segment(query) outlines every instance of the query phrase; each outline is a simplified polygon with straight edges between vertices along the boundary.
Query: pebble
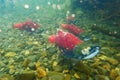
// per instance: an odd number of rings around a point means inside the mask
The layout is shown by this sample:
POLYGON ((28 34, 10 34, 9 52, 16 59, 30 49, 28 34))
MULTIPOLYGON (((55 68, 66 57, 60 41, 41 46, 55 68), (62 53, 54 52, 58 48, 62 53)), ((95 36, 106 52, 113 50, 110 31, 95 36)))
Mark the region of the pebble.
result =
POLYGON ((30 70, 32 71, 28 71, 24 70, 24 71, 21 72, 23 73, 19 73, 21 74, 16 76, 16 80, 20 80, 18 79, 23 80, 34 80, 35 78, 35 71, 30 70))
POLYGON ((65 76, 64 78, 64 74, 57 72, 51 71, 53 72, 48 72, 48 80, 64 80, 65 76))
POLYGON ((66 74, 65 79, 66 80, 71 80, 71 75, 70 74, 66 74))
POLYGON ((26 59, 24 60, 22 66, 23 64, 23 67, 27 68, 29 63, 32 61, 30 59, 26 59))
POLYGON ((3 74, 0 78, 0 80, 15 80, 15 78, 8 74, 3 74))
POLYGON ((99 67, 98 65, 97 70, 99 73, 99 74, 104 75, 106 75, 107 71, 106 69, 100 66, 99 67))
POLYGON ((119 76, 114 80, 120 80, 120 76, 119 76))
POLYGON ((14 52, 7 52, 5 55, 5 57, 13 57, 17 54, 14 52))
POLYGON ((6 64, 4 62, 0 61, 0 68, 6 66, 6 64))
POLYGON ((31 70, 35 70, 36 68, 35 67, 35 63, 31 62, 28 64, 28 66, 31 70))
POLYGON ((117 65, 119 62, 119 61, 113 58, 111 58, 103 55, 100 57, 98 57, 102 60, 107 61, 113 65, 117 65))
POLYGON ((32 62, 36 62, 37 58, 37 56, 35 55, 31 55, 27 57, 29 58, 28 59, 32 61, 32 62))
POLYGON ((22 55, 18 55, 20 56, 16 56, 15 59, 16 62, 20 62, 24 60, 24 56, 22 55))
POLYGON ((107 77, 109 76, 101 75, 95 75, 94 78, 95 76, 95 80, 111 80, 107 77))
POLYGON ((59 65, 55 65, 57 66, 53 66, 53 70, 57 72, 61 72, 62 71, 62 67, 59 65))
POLYGON ((14 74, 15 73, 15 69, 10 69, 9 72, 9 74, 14 74))
POLYGON ((53 64, 53 66, 57 66, 58 62, 56 61, 54 61, 53 64))
POLYGON ((80 79, 80 77, 76 72, 74 75, 75 78, 80 79))
POLYGON ((110 72, 110 78, 115 79, 118 75, 118 71, 114 69, 113 68, 110 72))

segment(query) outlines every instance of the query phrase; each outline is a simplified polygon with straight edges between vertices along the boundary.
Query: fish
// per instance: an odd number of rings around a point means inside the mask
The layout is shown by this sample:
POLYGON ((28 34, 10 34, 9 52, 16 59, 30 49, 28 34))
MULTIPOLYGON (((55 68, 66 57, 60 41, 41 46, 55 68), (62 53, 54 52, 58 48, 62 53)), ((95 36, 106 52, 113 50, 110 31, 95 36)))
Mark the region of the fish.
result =
POLYGON ((100 51, 100 47, 98 46, 94 46, 96 47, 92 47, 89 51, 89 54, 88 55, 84 55, 86 56, 82 58, 85 59, 89 59, 95 57, 100 51))
POLYGON ((27 21, 19 23, 14 24, 13 27, 14 28, 16 28, 20 30, 24 30, 29 32, 33 32, 41 26, 35 22, 31 21, 32 20, 27 20, 27 21))
POLYGON ((99 46, 90 46, 86 48, 83 48, 81 51, 78 47, 79 51, 79 53, 75 53, 74 50, 71 54, 73 55, 70 56, 70 54, 67 54, 66 57, 64 54, 65 58, 66 58, 71 61, 74 60, 74 61, 70 67, 69 65, 69 68, 70 70, 74 68, 76 64, 80 62, 81 60, 85 60, 90 59, 94 57, 98 54, 100 53, 101 47, 99 46), (69 55, 70 57, 67 56, 69 55))
POLYGON ((71 67, 70 65, 70 69, 72 69, 79 61, 93 58, 94 57, 99 53, 100 53, 100 48, 101 50, 100 46, 93 45, 93 44, 89 46, 87 46, 83 44, 84 42, 84 41, 80 39, 75 35, 71 33, 63 31, 64 30, 59 29, 57 32, 57 34, 54 34, 50 36, 49 37, 48 39, 49 43, 53 43, 59 47, 62 53, 60 54, 65 58, 63 59, 70 60, 68 61, 74 60, 74 64, 73 62, 71 67))
POLYGON ((61 24, 60 26, 64 29, 65 29, 72 33, 76 35, 78 35, 84 32, 84 30, 79 28, 76 26, 72 24, 61 24))
POLYGON ((90 46, 83 48, 81 48, 81 45, 83 44, 79 45, 79 48, 77 44, 72 51, 67 51, 69 50, 62 49, 63 53, 62 56, 63 54, 64 58, 69 59, 73 59, 77 61, 83 60, 90 59, 94 57, 99 53, 100 53, 101 47, 99 46, 90 46))
POLYGON ((67 50, 72 51, 76 45, 84 43, 82 42, 84 41, 78 38, 78 37, 71 33, 63 31, 63 30, 60 29, 58 30, 56 35, 51 35, 48 40, 50 43, 54 43, 61 48, 63 48, 67 50))
POLYGON ((60 47, 60 50, 61 48, 64 53, 64 56, 68 58, 75 58, 79 60, 85 59, 89 59, 92 58, 97 55, 100 51, 100 47, 95 45, 94 47, 94 45, 90 46, 86 46, 86 45, 83 47, 82 47, 84 44, 83 45, 84 41, 78 38, 78 37, 71 33, 63 31, 63 30, 60 29, 58 30, 56 35, 51 35, 48 40, 50 42, 48 43, 53 43, 58 46, 60 47))
MULTIPOLYGON (((90 46, 82 49, 80 54, 79 55, 78 57, 77 55, 77 59, 80 60, 86 59, 90 59, 94 57, 99 53, 100 53, 101 46, 100 48, 100 46, 90 46)), ((75 53, 74 54, 75 56, 75 53)))

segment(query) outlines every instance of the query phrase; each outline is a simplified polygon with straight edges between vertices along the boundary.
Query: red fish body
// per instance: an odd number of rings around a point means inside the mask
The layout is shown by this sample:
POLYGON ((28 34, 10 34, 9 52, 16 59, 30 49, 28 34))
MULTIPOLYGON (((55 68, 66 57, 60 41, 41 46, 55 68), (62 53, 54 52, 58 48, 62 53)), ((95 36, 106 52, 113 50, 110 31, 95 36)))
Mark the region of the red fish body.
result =
POLYGON ((17 23, 13 25, 13 28, 17 28, 21 30, 23 30, 23 28, 24 24, 22 23, 17 23))
POLYGON ((68 32, 65 32, 61 30, 58 30, 57 35, 53 35, 49 37, 49 41, 50 43, 54 43, 60 47, 71 51, 72 49, 73 51, 73 48, 77 45, 82 43, 83 41, 79 39, 79 38, 72 34, 68 32))
POLYGON ((39 28, 39 25, 36 23, 30 20, 27 20, 29 21, 18 23, 14 24, 13 27, 14 28, 18 28, 20 30, 32 31, 33 29, 33 31, 39 28))
POLYGON ((24 23, 25 26, 29 26, 29 28, 31 28, 38 29, 39 25, 36 23, 32 21, 29 20, 24 23))
POLYGON ((61 27, 65 29, 66 29, 72 33, 76 35, 78 35, 83 32, 85 31, 72 24, 61 24, 61 27))

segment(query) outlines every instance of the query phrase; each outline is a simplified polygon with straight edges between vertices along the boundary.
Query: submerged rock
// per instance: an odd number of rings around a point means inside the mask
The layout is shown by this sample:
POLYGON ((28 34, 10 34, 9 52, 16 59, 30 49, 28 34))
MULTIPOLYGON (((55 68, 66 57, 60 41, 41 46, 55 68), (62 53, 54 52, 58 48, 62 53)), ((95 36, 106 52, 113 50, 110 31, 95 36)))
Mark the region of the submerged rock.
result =
POLYGON ((31 61, 30 59, 25 59, 22 64, 23 66, 23 67, 27 68, 29 64, 31 61))
POLYGON ((41 67, 37 67, 36 73, 37 71, 37 76, 38 78, 42 78, 46 76, 47 74, 45 70, 41 67))
POLYGON ((0 80, 14 80, 16 79, 8 74, 2 74, 4 75, 0 76, 0 80))
POLYGON ((80 76, 76 73, 75 72, 74 76, 76 79, 80 79, 80 76))
POLYGON ((37 62, 36 65, 36 74, 38 79, 40 79, 47 76, 47 73, 43 67, 41 67, 41 63, 39 62, 37 62))
POLYGON ((6 66, 6 64, 2 61, 0 61, 0 68, 6 66))
POLYGON ((120 80, 120 76, 119 76, 114 80, 120 80))
POLYGON ((70 74, 66 74, 65 79, 66 80, 71 80, 71 75, 70 74))
POLYGON ((35 71, 23 71, 23 72, 16 76, 16 80, 20 80, 18 79, 23 80, 34 80, 35 78, 35 71))
POLYGON ((107 77, 109 76, 99 75, 95 75, 95 80, 111 80, 107 77))
POLYGON ((79 64, 75 64, 77 65, 73 68, 76 70, 87 74, 91 74, 91 70, 92 71, 90 67, 85 64, 81 62, 77 63, 79 64))
POLYGON ((14 52, 7 52, 5 55, 5 57, 13 57, 17 54, 14 52))
POLYGON ((62 71, 62 67, 59 65, 55 65, 57 66, 53 66, 53 70, 57 72, 61 72, 62 71))
POLYGON ((107 70, 104 68, 100 66, 99 67, 98 65, 97 70, 99 73, 99 74, 104 75, 107 73, 107 70))
POLYGON ((112 79, 116 79, 118 75, 119 77, 120 73, 120 69, 118 68, 114 68, 116 69, 112 69, 110 72, 110 78, 112 79))
POLYGON ((102 60, 107 61, 113 65, 117 65, 119 63, 118 60, 117 60, 113 58, 108 57, 103 55, 104 56, 98 57, 102 60))
POLYGON ((64 74, 56 72, 48 72, 47 80, 64 80, 65 79, 64 74))
POLYGON ((115 55, 115 57, 120 63, 120 53, 119 53, 115 55))

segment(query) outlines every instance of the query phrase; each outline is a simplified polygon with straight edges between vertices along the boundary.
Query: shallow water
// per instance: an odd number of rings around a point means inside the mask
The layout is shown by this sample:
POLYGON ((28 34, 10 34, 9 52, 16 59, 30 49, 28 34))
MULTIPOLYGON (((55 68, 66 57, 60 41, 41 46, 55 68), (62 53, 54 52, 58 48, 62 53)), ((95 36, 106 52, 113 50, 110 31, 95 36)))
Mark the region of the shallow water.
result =
MULTIPOLYGON (((114 1, 112 0, 104 2, 103 0, 73 0, 75 1, 69 0, 18 0, 20 1, 14 0, 10 0, 4 1, 0 0, 0 80, 10 79, 11 80, 55 80, 59 78, 59 80, 101 80, 99 79, 106 80, 119 80, 120 78, 120 64, 119 66, 120 58, 119 60, 120 54, 120 35, 119 30, 120 32, 120 18, 118 9, 120 8, 119 4, 120 2, 119 0, 114 1), (71 59, 69 60, 62 55, 63 53, 59 47, 55 45, 48 42, 48 37, 53 34, 56 34, 58 28, 59 29, 60 28, 60 24, 64 24, 63 23, 76 25, 78 28, 82 28, 83 29, 85 33, 78 35, 77 36, 77 37, 81 38, 81 35, 90 37, 90 40, 84 42, 83 46, 87 44, 87 46, 96 44, 100 46, 101 46, 101 50, 99 54, 93 58, 79 61, 74 67, 74 68, 69 70, 69 69, 76 61, 75 59, 71 59), (24 30, 15 29, 13 28, 13 24, 24 22, 27 20, 31 20, 35 22, 41 26, 34 32, 32 33, 24 30), (66 20, 67 16, 74 14, 75 18, 71 20, 66 20), (105 5, 109 5, 106 8, 105 5), (112 8, 110 7, 113 6, 112 8)), ((66 32, 68 30, 62 29, 66 32)))

